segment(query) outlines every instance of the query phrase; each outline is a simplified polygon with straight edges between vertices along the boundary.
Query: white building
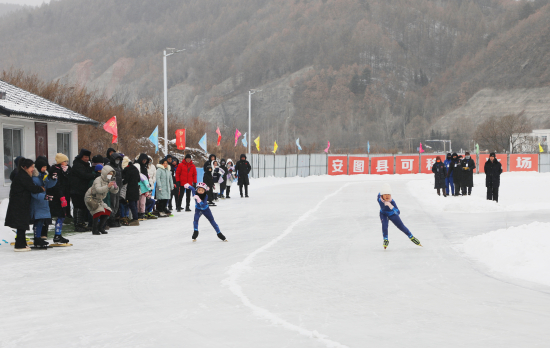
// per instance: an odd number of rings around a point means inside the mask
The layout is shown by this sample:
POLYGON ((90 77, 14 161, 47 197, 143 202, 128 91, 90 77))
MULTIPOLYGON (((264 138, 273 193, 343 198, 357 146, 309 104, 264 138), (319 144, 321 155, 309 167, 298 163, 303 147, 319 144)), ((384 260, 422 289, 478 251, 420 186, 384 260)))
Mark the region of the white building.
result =
POLYGON ((0 118, 2 129, 1 135, 3 146, 1 150, 4 161, 4 172, 1 180, 0 191, 0 199, 7 198, 9 194, 9 187, 11 183, 9 177, 14 165, 14 158, 21 156, 35 160, 37 156, 42 155, 48 157, 48 163, 53 164, 56 153, 63 153, 68 156, 71 161, 78 153, 78 124, 98 125, 98 122, 67 109, 59 105, 0 80, 0 118))
POLYGON ((539 144, 543 147, 544 152, 548 152, 548 140, 550 137, 550 129, 541 129, 537 130, 533 130, 532 133, 522 133, 514 134, 512 137, 517 140, 517 145, 516 152, 525 153, 539 153, 539 144))

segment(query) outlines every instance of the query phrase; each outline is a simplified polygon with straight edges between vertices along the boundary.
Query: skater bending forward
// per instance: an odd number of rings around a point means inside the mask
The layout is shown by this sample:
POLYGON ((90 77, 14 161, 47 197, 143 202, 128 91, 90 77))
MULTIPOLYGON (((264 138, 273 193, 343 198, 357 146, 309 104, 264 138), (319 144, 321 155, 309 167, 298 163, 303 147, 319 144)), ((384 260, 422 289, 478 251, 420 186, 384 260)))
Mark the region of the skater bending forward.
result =
POLYGON ((383 236, 384 240, 383 244, 385 250, 389 244, 388 237, 388 220, 391 220, 394 225, 400 230, 408 236, 411 241, 417 245, 421 245, 419 240, 413 236, 409 230, 403 223, 399 216, 400 212, 395 202, 391 196, 392 192, 389 184, 384 184, 379 194, 377 199, 380 206, 380 217, 382 225, 383 236))
POLYGON ((194 227, 194 232, 192 238, 195 242, 199 233, 198 228, 198 224, 200 217, 204 215, 212 225, 216 232, 218 237, 223 241, 227 241, 225 237, 221 232, 216 222, 215 221, 207 201, 207 192, 209 188, 206 184, 201 182, 196 185, 197 186, 196 191, 193 186, 189 185, 188 183, 184 185, 185 189, 190 189, 194 198, 196 202, 195 209, 195 213, 193 225, 194 227))

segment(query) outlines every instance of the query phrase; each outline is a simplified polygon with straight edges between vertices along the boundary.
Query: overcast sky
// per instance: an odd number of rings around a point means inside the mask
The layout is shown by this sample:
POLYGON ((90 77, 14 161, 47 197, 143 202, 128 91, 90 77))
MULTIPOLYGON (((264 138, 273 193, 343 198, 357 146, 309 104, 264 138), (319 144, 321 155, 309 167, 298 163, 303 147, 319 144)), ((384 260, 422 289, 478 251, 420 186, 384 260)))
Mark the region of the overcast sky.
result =
POLYGON ((35 6, 40 5, 45 2, 45 3, 49 3, 51 1, 47 0, 0 0, 0 3, 10 3, 22 5, 28 5, 35 6))

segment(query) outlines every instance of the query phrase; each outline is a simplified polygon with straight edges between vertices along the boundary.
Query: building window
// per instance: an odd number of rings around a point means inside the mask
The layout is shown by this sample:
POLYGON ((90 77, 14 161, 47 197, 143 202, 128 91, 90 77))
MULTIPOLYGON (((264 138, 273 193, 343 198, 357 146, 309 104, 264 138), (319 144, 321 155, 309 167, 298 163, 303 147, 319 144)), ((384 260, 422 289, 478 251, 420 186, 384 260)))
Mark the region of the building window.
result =
POLYGON ((15 169, 15 165, 14 161, 17 157, 22 155, 22 130, 18 129, 4 128, 3 131, 4 153, 4 180, 5 184, 11 183, 10 176, 11 172, 15 169))
POLYGON ((546 143, 547 141, 547 136, 542 136, 541 139, 543 143, 546 143))
POLYGON ((66 155, 69 159, 71 158, 70 149, 71 141, 70 143, 71 137, 71 133, 57 133, 57 153, 61 153, 66 155))

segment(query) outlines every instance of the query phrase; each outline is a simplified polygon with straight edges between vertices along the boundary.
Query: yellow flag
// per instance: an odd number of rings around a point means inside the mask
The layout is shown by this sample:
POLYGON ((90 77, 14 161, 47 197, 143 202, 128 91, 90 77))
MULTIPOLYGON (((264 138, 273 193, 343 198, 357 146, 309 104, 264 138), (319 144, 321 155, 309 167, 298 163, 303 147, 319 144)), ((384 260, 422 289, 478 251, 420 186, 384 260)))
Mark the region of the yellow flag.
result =
POLYGON ((254 141, 254 142, 256 145, 257 150, 260 151, 260 136, 258 136, 254 141))
POLYGON ((540 144, 539 142, 539 152, 542 152, 540 153, 544 152, 544 151, 541 145, 540 144))
POLYGON ((278 146, 275 140, 274 144, 274 148, 273 153, 275 154, 278 148, 278 146))

